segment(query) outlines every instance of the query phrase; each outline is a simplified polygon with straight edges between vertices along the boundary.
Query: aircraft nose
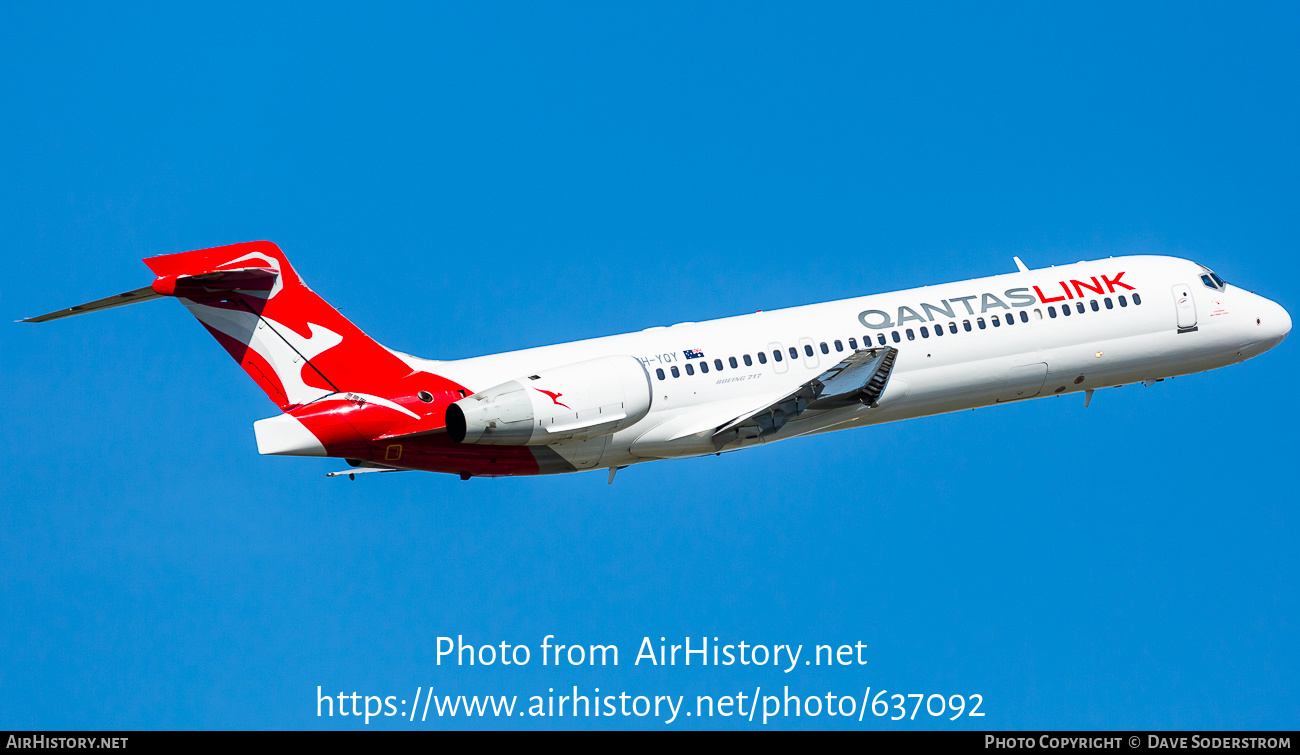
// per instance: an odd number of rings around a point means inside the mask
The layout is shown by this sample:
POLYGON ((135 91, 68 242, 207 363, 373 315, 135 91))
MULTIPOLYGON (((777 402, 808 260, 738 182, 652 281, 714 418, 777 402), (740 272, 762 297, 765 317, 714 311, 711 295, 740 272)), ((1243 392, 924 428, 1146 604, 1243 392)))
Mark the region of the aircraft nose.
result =
POLYGON ((1280 305, 1268 299, 1262 299, 1256 320, 1256 325, 1260 336, 1260 340, 1268 342, 1270 348, 1282 342, 1289 333, 1292 325, 1291 317, 1287 311, 1280 305))

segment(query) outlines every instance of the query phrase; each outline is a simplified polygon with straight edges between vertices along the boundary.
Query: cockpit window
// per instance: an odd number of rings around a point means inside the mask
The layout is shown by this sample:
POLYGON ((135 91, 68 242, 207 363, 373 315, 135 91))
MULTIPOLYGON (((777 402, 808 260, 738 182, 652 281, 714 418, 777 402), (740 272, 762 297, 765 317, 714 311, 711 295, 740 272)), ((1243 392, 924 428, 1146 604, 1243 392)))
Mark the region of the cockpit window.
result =
POLYGON ((1218 290, 1226 290, 1226 282, 1216 274, 1208 268, 1201 266, 1204 273, 1200 276, 1203 284, 1210 288, 1218 290))

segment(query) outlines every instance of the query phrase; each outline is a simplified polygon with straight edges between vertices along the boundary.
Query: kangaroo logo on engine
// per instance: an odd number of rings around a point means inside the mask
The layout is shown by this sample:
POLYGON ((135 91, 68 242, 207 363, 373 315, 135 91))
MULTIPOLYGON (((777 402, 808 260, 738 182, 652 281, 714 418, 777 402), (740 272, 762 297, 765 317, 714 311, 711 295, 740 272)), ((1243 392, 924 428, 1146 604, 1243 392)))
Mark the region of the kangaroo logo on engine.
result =
POLYGON ((534 389, 544 394, 551 398, 554 404, 571 410, 571 407, 563 403, 558 401, 558 398, 564 395, 563 393, 553 392, 542 389, 534 389))

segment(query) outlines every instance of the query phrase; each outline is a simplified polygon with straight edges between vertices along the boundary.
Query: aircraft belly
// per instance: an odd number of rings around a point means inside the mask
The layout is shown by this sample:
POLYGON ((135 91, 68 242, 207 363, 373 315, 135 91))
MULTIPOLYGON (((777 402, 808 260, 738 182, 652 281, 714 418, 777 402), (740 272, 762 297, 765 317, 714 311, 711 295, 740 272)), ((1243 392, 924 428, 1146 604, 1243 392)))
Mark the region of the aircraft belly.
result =
POLYGON ((638 440, 629 446, 628 453, 641 460, 667 458, 715 453, 715 449, 711 439, 712 432, 706 432, 699 434, 686 436, 672 440, 660 440, 656 439, 638 440))
POLYGON ((558 444, 553 444, 547 447, 573 466, 578 471, 595 468, 599 465, 612 436, 605 435, 582 441, 575 441, 558 444))

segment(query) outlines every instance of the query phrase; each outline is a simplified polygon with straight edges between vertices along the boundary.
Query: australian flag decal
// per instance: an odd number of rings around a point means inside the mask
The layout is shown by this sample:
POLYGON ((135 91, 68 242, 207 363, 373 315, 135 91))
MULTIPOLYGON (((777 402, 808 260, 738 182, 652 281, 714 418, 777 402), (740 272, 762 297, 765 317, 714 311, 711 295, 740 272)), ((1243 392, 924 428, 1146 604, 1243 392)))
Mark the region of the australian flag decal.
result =
POLYGON ((683 351, 685 359, 695 359, 704 358, 704 354, 702 350, 692 349, 687 349, 683 351))

